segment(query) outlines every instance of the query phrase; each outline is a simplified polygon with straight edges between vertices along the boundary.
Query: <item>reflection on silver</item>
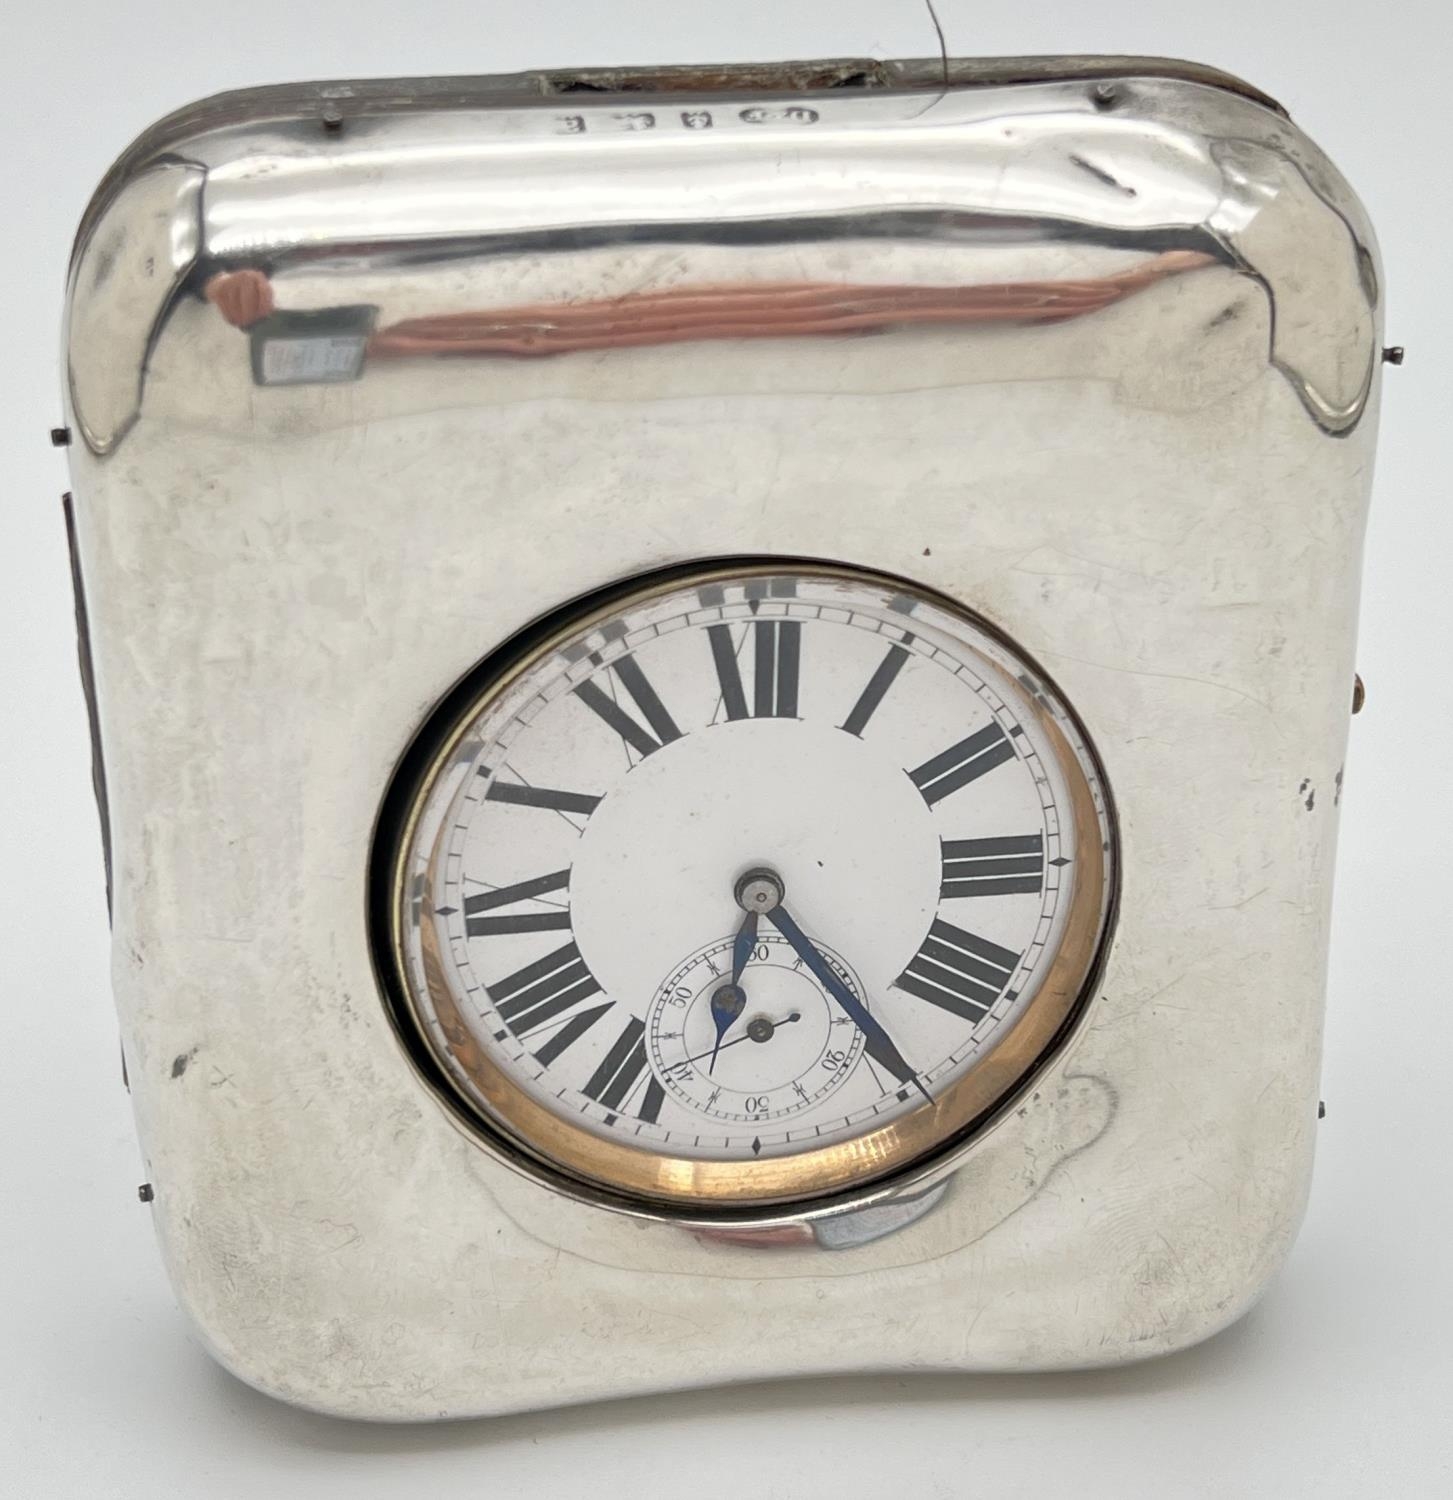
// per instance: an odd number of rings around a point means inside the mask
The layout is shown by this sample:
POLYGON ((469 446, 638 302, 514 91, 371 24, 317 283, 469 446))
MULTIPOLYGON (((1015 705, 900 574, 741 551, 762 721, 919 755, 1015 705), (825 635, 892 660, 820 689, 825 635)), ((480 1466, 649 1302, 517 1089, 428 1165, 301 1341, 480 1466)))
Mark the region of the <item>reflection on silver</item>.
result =
MULTIPOLYGON (((70 317, 76 334, 125 346, 142 382, 167 318, 194 322, 199 297, 266 351, 252 362, 258 384, 357 379, 369 358, 528 355, 748 337, 801 338, 933 325, 1032 325, 1094 314, 1162 278, 1213 264, 1263 289, 1270 359, 1329 431, 1355 426, 1371 389, 1372 360, 1331 360, 1328 349, 1366 345, 1377 294, 1360 210, 1316 150, 1278 116, 1224 91, 1150 77, 1120 87, 1109 110, 1084 80, 950 94, 925 115, 916 91, 832 95, 807 113, 741 104, 623 111, 619 102, 527 96, 519 80, 481 80, 472 111, 421 108, 348 120, 345 90, 331 90, 345 127, 320 139, 307 89, 277 97, 268 128, 227 122, 229 100, 156 128, 91 210, 78 252, 70 317), (109 279, 119 214, 130 236, 148 236, 145 283, 121 300, 109 279), (743 167, 768 140, 763 127, 784 129, 792 144, 767 173, 743 167), (831 273, 847 259, 882 278, 863 284, 831 273), (516 302, 500 295, 513 288, 556 295, 516 302), (270 324, 295 319, 285 351, 270 324), (319 321, 310 343, 295 328, 304 317, 319 321), (376 331, 364 330, 361 310, 377 306, 376 331), (1023 281, 1005 267, 1044 272, 1023 281)), ((72 399, 92 447, 109 448, 135 413, 124 360, 91 392, 73 386, 72 399)))
POLYGON ((565 302, 466 312, 403 321, 380 331, 370 344, 372 354, 388 357, 443 355, 560 355, 586 350, 749 338, 795 338, 880 331, 919 324, 1051 323, 1097 311, 1165 277, 1212 264, 1212 257, 1190 250, 1157 255, 1130 270, 1092 279, 994 283, 957 287, 796 282, 705 285, 582 302, 565 302))
POLYGON ((708 1245, 735 1245, 753 1249, 814 1248, 837 1251, 859 1248, 901 1231, 933 1210, 948 1189, 950 1183, 942 1182, 928 1188, 901 1192, 880 1203, 868 1204, 823 1217, 762 1226, 701 1225, 693 1231, 708 1245))
POLYGON ((1366 215, 1328 160, 1261 94, 1202 68, 1132 59, 933 60, 321 85, 222 96, 160 124, 127 152, 87 210, 71 265, 66 364, 79 574, 86 591, 115 870, 116 988, 157 1225, 177 1289, 217 1356, 268 1391, 349 1416, 421 1417, 510 1410, 711 1381, 858 1368, 1048 1369, 1124 1360, 1185 1346, 1238 1316, 1280 1262, 1298 1223, 1310 1173, 1336 798, 1302 791, 1340 785, 1379 366, 1382 287, 1366 215), (544 1190, 468 1142, 416 1087, 378 1003, 362 918, 372 818, 397 759, 428 708, 485 653, 556 604, 653 567, 749 555, 826 558, 897 573, 963 600, 1040 657, 1088 722, 1116 789, 1125 846, 1122 918, 1103 984, 1061 1060, 937 1182, 875 1188, 840 1214, 788 1213, 735 1228, 616 1213, 544 1190))

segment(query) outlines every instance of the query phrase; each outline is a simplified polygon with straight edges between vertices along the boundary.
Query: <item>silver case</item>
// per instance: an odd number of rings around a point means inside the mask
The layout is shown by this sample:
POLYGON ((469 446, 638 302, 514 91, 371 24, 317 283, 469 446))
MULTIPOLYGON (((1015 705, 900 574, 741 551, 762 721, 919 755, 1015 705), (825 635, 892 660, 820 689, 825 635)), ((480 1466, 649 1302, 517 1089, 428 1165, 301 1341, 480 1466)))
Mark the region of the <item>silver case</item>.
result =
POLYGON ((74 510, 114 891, 114 985, 157 1230, 178 1296, 219 1361, 277 1397, 352 1417, 408 1419, 493 1413, 716 1382, 831 1370, 1061 1370, 1159 1355, 1205 1338, 1243 1313, 1284 1258, 1304 1209, 1315 1133, 1328 919, 1378 384, 1380 274, 1365 214, 1332 165, 1277 109, 1242 85, 1180 65, 1117 60, 871 65, 865 87, 827 69, 594 76, 602 92, 565 92, 552 76, 264 90, 197 105, 142 137, 97 192, 73 256, 66 338, 74 510), (744 554, 826 558, 898 573, 970 604, 1046 665, 1095 736, 1118 807, 1124 866, 1118 927, 1099 989, 1074 1036, 992 1130, 911 1183, 735 1230, 615 1210, 539 1184, 469 1138, 420 1084, 388 1022, 369 957, 365 883, 376 812, 399 757, 439 696, 490 650, 559 602, 658 566, 744 554), (273 362, 294 384, 258 384, 244 334, 199 292, 213 272, 262 268, 285 309, 372 309, 356 328, 444 314, 753 281, 917 285, 1100 282, 1169 254, 1180 267, 1110 305, 1059 320, 888 322, 866 333, 678 341, 534 356, 373 358, 342 345, 273 362))

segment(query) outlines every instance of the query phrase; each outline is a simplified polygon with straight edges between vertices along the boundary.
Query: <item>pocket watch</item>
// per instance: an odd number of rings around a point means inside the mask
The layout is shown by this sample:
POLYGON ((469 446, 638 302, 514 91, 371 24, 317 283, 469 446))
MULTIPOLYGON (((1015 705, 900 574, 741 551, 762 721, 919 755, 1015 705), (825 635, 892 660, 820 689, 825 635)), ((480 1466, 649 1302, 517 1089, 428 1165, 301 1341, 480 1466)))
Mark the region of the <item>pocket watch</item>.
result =
POLYGON ((1083 734, 1041 674, 992 629, 922 588, 865 570, 779 561, 669 570, 568 609, 465 679, 423 733, 386 808, 375 878, 376 932, 390 947, 378 965, 424 1072, 463 1114, 540 1163, 609 1191, 694 1208, 803 1201, 870 1183, 944 1149, 1020 1086, 1073 1016, 1102 947, 1115 877, 1103 779, 1083 734))
POLYGON ((1153 58, 1061 58, 604 70, 260 88, 201 102, 154 126, 124 153, 85 212, 71 264, 66 339, 68 518, 114 930, 114 982, 150 1204, 172 1281, 202 1340, 228 1368, 278 1397, 357 1418, 461 1416, 792 1373, 875 1369, 1038 1370, 1117 1362, 1185 1347, 1241 1314, 1294 1236, 1310 1177, 1332 868, 1381 353, 1381 277, 1366 216, 1337 172, 1269 97, 1217 71, 1153 58))

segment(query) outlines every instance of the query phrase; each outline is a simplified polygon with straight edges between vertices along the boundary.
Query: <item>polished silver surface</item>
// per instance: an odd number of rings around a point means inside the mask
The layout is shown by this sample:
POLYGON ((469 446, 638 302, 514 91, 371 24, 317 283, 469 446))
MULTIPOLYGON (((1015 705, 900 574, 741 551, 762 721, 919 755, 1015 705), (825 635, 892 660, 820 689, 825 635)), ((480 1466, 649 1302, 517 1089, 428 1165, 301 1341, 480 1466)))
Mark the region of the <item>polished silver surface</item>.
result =
POLYGON ((176 1290, 219 1359, 264 1390, 348 1416, 414 1418, 512 1410, 708 1382, 831 1369, 1063 1369, 1159 1354, 1207 1336, 1244 1311, 1282 1260, 1300 1219, 1311 1171, 1331 878, 1381 354, 1376 248, 1361 207, 1327 159, 1266 99, 1205 71, 1156 62, 1070 59, 993 64, 821 65, 318 86, 209 100, 147 134, 108 178, 84 220, 72 266, 66 364, 79 572, 86 598, 114 883, 115 987, 157 1226, 176 1290), (370 963, 364 886, 377 807, 400 756, 433 703, 489 650, 559 603, 660 566, 739 556, 817 558, 896 573, 961 600, 1043 661, 1093 734, 1117 800, 1123 866, 1119 924, 1101 983, 1070 1042, 1019 1105, 926 1180, 877 1187, 844 1210, 719 1223, 621 1214, 519 1175, 459 1131, 418 1085, 388 1023, 370 963))

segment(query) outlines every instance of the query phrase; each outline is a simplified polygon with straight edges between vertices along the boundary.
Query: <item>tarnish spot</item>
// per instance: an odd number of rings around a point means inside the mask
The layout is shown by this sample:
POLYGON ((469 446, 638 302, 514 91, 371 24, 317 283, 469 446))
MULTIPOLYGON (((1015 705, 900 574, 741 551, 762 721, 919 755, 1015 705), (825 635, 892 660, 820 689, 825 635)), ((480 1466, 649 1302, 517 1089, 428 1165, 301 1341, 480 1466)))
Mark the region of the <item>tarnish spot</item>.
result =
POLYGON ((1206 332, 1233 321, 1240 315, 1241 305, 1233 302, 1224 308, 1206 323, 1206 332))
POLYGON ((171 1079, 179 1079, 184 1075, 197 1053, 199 1047, 195 1046, 188 1051, 177 1055, 172 1062, 170 1073, 171 1079))
POLYGON ((1340 767, 1336 775, 1334 785, 1334 806, 1340 806, 1340 803, 1343 787, 1345 767, 1340 767))
POLYGON ((1304 779, 1298 789, 1298 795, 1304 799, 1305 809, 1309 812, 1314 811, 1315 801, 1315 790, 1309 779, 1304 779))
POLYGON ((126 237, 124 233, 119 234, 114 243, 99 250, 95 257, 91 275, 91 288, 93 292, 101 290, 110 278, 116 266, 119 254, 125 243, 126 237))

